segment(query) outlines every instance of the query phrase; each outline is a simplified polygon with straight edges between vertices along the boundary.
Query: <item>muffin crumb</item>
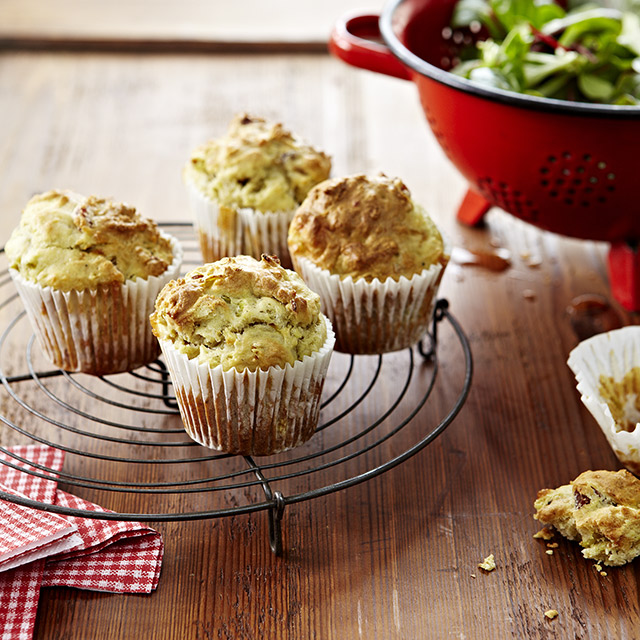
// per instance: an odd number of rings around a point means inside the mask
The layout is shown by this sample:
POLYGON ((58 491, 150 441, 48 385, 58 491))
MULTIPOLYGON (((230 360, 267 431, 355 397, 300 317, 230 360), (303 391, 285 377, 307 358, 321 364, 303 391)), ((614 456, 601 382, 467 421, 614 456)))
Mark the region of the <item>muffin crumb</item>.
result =
POLYGON ((557 618, 559 614, 557 610, 553 609, 550 609, 544 612, 544 616, 550 620, 557 618))
POLYGON ((532 536, 537 539, 550 540, 554 537, 554 531, 548 528, 549 527, 544 527, 532 536))
POLYGON ((490 555, 484 558, 483 562, 478 564, 479 568, 486 572, 490 572, 496 569, 496 565, 494 555, 490 553, 490 555))

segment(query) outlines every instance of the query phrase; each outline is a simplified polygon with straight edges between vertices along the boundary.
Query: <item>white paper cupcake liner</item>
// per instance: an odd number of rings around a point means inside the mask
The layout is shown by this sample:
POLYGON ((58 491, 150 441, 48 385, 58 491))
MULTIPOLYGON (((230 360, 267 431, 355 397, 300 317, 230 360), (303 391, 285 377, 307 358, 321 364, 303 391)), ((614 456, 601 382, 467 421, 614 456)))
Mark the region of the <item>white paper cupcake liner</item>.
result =
POLYGON ((192 439, 209 448, 232 454, 255 455, 268 455, 290 449, 307 441, 315 433, 320 409, 320 399, 335 340, 330 322, 325 318, 328 338, 318 351, 290 365, 251 372, 247 370, 240 372, 234 369, 225 372, 221 366, 213 367, 198 362, 197 358, 191 359, 174 347, 170 341, 159 341, 170 374, 185 430, 192 439))
POLYGON ((576 378, 582 401, 594 417, 602 430, 609 444, 622 464, 635 474, 640 476, 640 326, 630 326, 594 336, 582 342, 570 352, 568 363, 576 378))
POLYGON ((172 242, 173 261, 163 274, 120 284, 104 285, 91 289, 64 292, 29 282, 14 269, 10 269, 10 274, 22 300, 33 330, 42 349, 56 367, 69 371, 103 375, 131 370, 154 360, 159 354, 159 346, 149 324, 149 315, 153 312, 156 297, 164 285, 179 274, 183 252, 178 240, 167 234, 162 234, 172 242))
POLYGON ((249 207, 235 208, 224 206, 208 198, 192 184, 186 183, 191 209, 199 239, 202 254, 205 262, 212 262, 224 257, 244 254, 260 259, 262 254, 275 255, 279 258, 283 267, 288 268, 292 267, 287 244, 288 229, 295 211, 261 212, 249 207))
POLYGON ((267 212, 263 213, 250 208, 240 208, 238 212, 240 223, 243 228, 244 248, 244 253, 250 255, 259 260, 262 254, 274 255, 279 258, 282 266, 286 268, 293 268, 289 253, 287 240, 289 227, 295 211, 267 212))
MULTIPOLYGON (((354 354, 374 354, 390 352, 406 348, 418 342, 430 328, 438 290, 444 270, 443 264, 437 263, 410 278, 402 276, 398 281, 389 278, 382 282, 378 279, 368 282, 362 278, 354 280, 350 275, 342 280, 339 276, 319 267, 306 258, 292 256, 295 267, 307 285, 321 296, 323 311, 333 323, 336 336, 336 350, 354 354)), ((445 239, 445 257, 450 257, 450 243, 445 239)))

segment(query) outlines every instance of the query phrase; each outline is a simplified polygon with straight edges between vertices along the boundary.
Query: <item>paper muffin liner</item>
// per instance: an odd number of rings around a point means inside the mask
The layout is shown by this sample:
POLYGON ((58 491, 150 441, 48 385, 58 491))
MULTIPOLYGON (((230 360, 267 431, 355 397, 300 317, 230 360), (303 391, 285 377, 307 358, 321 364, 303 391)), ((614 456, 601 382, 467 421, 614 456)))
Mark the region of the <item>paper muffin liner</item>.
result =
POLYGON ((202 255, 205 262, 212 262, 227 256, 248 255, 258 259, 264 254, 278 256, 283 267, 288 268, 292 267, 288 249, 287 240, 289 226, 295 211, 264 212, 248 207, 238 208, 221 205, 217 202, 208 198, 192 184, 187 183, 190 206, 198 236, 202 255))
POLYGON ((254 455, 269 455, 293 448, 307 441, 314 433, 318 422, 322 390, 335 341, 335 336, 329 321, 325 317, 327 337, 323 346, 316 352, 284 367, 275 366, 265 370, 247 371, 223 370, 222 366, 212 367, 182 353, 170 341, 160 340, 161 348, 170 374, 185 430, 192 439, 206 447, 231 454, 254 455))
POLYGON ((577 388, 581 395, 581 400, 597 421, 614 453, 623 465, 636 475, 640 475, 640 326, 630 326, 594 336, 582 342, 570 352, 568 364, 577 379, 577 388))
POLYGON ((62 291, 27 281, 16 269, 10 269, 10 274, 21 298, 35 335, 42 349, 55 366, 66 371, 103 375, 131 370, 155 360, 160 352, 158 342, 151 330, 149 315, 153 312, 156 297, 166 283, 177 276, 181 267, 183 251, 177 239, 167 234, 161 234, 172 242, 173 261, 162 275, 128 281, 123 284, 101 285, 94 289, 62 291))
MULTIPOLYGON (((390 352, 410 347, 422 339, 430 328, 438 290, 444 271, 444 264, 438 263, 409 278, 402 276, 397 281, 391 278, 381 281, 377 279, 369 282, 362 278, 354 280, 350 275, 342 280, 339 276, 319 267, 306 258, 292 256, 295 268, 309 287, 321 296, 323 312, 331 319, 336 335, 336 350, 353 354, 376 354, 390 352)), ((445 254, 447 263, 450 255, 449 241, 445 240, 445 254)))
POLYGON ((244 253, 250 255, 259 260, 262 254, 274 255, 278 257, 283 267, 291 269, 292 263, 289 253, 287 240, 289 227, 294 215, 295 211, 265 212, 257 211, 251 208, 240 208, 238 212, 239 220, 243 230, 244 246, 244 253))

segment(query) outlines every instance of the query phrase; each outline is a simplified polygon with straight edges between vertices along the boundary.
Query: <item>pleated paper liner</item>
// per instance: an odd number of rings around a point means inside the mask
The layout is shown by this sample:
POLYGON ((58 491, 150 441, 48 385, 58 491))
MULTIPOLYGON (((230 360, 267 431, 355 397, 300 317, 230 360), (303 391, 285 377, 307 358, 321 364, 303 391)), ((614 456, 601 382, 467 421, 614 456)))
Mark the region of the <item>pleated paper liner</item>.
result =
POLYGON ((14 269, 10 269, 10 273, 22 300, 34 332, 43 351, 55 366, 67 371, 104 375, 131 370, 155 360, 160 352, 159 346, 151 331, 149 316, 153 311, 156 297, 164 285, 179 274, 183 252, 178 240, 167 234, 163 234, 172 243, 173 261, 162 275, 130 280, 122 284, 102 285, 94 289, 71 291, 61 291, 29 282, 14 269))
POLYGON ((223 370, 222 366, 213 367, 198 362, 197 358, 190 359, 167 341, 160 342, 173 385, 185 429, 191 438, 206 447, 227 453, 249 455, 269 455, 290 449, 307 441, 314 433, 318 422, 322 390, 335 341, 331 324, 325 317, 327 336, 324 345, 316 352, 284 367, 275 366, 265 370, 247 371, 223 370))
POLYGON ((375 354, 395 351, 410 347, 424 337, 430 327, 439 287, 451 250, 449 242, 445 239, 445 265, 437 263, 409 278, 403 276, 396 280, 388 278, 384 281, 374 279, 371 283, 362 278, 354 279, 350 276, 343 279, 339 276, 319 267, 306 258, 292 256, 296 270, 310 288, 321 296, 323 312, 331 319, 336 335, 336 350, 353 354, 375 354))
POLYGON ((594 336, 582 342, 570 352, 568 364, 576 377, 578 390, 581 394, 582 401, 597 421, 614 453, 623 465, 636 475, 640 475, 640 326, 630 326, 594 336))
POLYGON ((205 262, 214 262, 223 257, 241 255, 249 255, 257 259, 263 254, 278 256, 283 267, 292 268, 287 242, 288 229, 295 211, 264 212, 248 207, 239 208, 226 206, 208 198, 197 189, 194 185, 187 183, 187 190, 191 209, 197 231, 202 255, 205 262))

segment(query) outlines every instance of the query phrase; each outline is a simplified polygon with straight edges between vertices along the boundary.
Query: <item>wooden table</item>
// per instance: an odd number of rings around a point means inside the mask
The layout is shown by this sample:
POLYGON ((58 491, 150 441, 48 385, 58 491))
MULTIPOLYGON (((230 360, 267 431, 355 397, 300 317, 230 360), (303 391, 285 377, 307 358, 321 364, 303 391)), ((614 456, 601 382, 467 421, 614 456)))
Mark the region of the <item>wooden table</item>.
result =
MULTIPOLYGON (((334 174, 379 170, 402 177, 430 213, 446 228, 455 246, 478 252, 508 251, 511 263, 502 272, 454 261, 448 268, 441 291, 470 340, 475 369, 471 391, 459 415, 437 439, 407 461, 384 474, 350 488, 287 506, 282 519, 284 552, 280 558, 269 550, 267 512, 186 522, 155 523, 165 540, 165 558, 158 591, 149 596, 114 595, 60 588, 42 590, 35 637, 45 639, 378 638, 382 639, 453 638, 638 638, 640 630, 638 563, 599 574, 575 544, 560 539, 552 556, 543 541, 534 539, 533 501, 539 488, 563 485, 586 469, 616 469, 620 467, 594 420, 583 407, 565 359, 579 340, 567 309, 578 295, 604 295, 621 325, 637 322, 611 299, 605 265, 606 245, 551 236, 493 209, 481 230, 458 226, 454 214, 466 186, 441 151, 424 121, 413 85, 349 68, 324 54, 219 55, 25 51, 10 49, 0 52, 0 200, 2 244, 18 220, 22 206, 32 194, 55 186, 124 199, 159 221, 190 221, 179 171, 193 145, 222 132, 235 112, 245 110, 280 121, 333 155, 334 174), (497 569, 485 574, 477 564, 494 553, 497 569), (549 608, 560 612, 554 621, 543 616, 549 608)), ((329 482, 362 472, 412 447, 445 415, 457 397, 466 369, 455 334, 446 325, 439 334, 437 384, 428 401, 406 428, 373 454, 355 458, 345 471, 327 471, 322 479, 329 482)), ((188 511, 193 508, 224 508, 261 497, 241 491, 183 498, 133 496, 65 487, 118 512, 188 511)), ((309 453, 359 431, 391 401, 407 369, 407 353, 387 357, 376 391, 337 429, 327 429, 304 446, 309 453)), ((187 480, 204 465, 120 465, 68 454, 64 471, 130 481, 187 480)), ((13 420, 25 420, 40 438, 121 456, 123 447, 66 433, 26 415, 2 390, 0 409, 13 420)), ((416 371, 403 413, 418 403, 433 367, 416 356, 416 371)), ((351 403, 375 366, 375 358, 357 358, 353 380, 342 402, 351 403)), ((2 356, 2 366, 19 368, 25 353, 21 336, 2 356)), ((334 389, 349 363, 340 354, 333 360, 328 387, 334 389)), ((1 427, 0 443, 4 446, 31 441, 8 427, 1 427)), ((279 484, 284 497, 312 484, 303 478, 279 484)), ((51 408, 53 415, 86 428, 88 422, 51 408)), ((180 424, 176 415, 150 422, 170 429, 180 424)), ((11 304, 1 316, 3 329, 17 311, 11 304)), ((34 389, 22 391, 32 403, 43 402, 34 389)), ((187 447, 178 456, 200 456, 200 450, 187 447)))

